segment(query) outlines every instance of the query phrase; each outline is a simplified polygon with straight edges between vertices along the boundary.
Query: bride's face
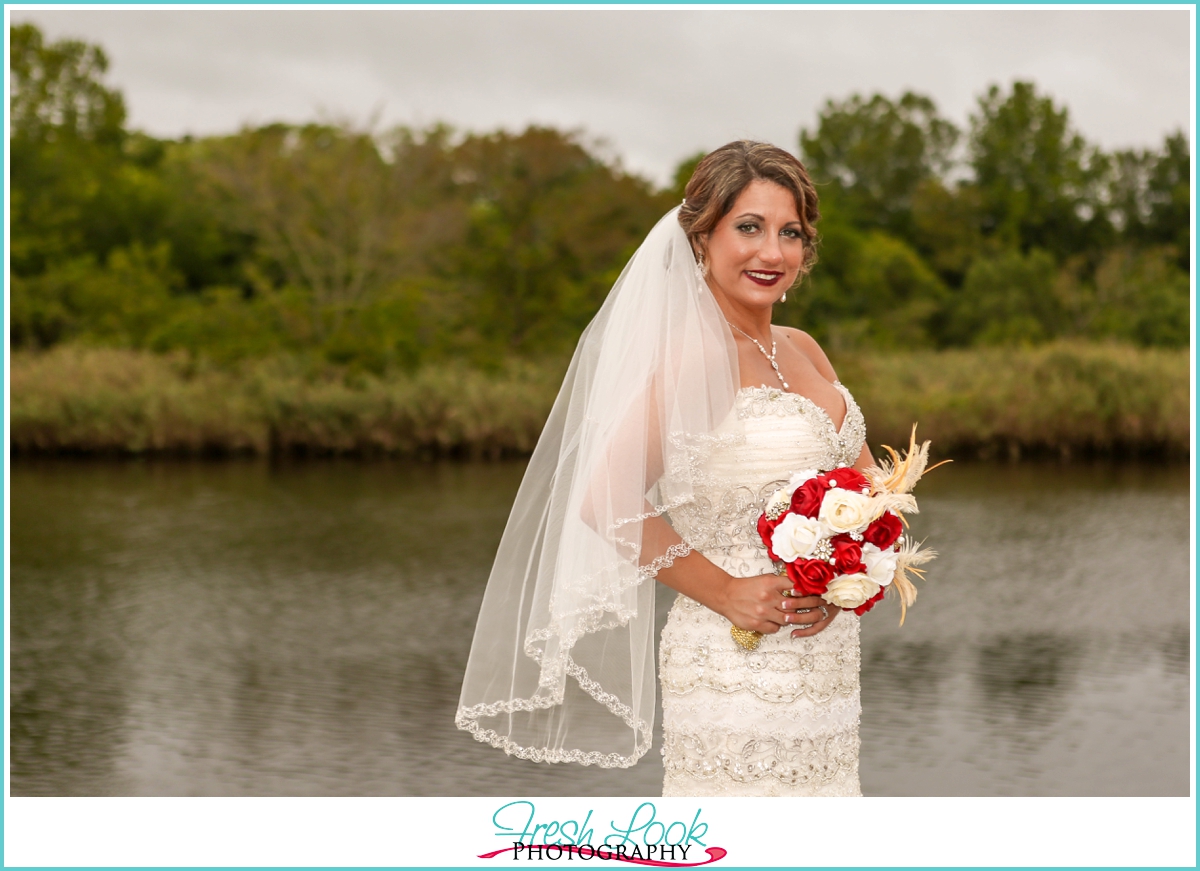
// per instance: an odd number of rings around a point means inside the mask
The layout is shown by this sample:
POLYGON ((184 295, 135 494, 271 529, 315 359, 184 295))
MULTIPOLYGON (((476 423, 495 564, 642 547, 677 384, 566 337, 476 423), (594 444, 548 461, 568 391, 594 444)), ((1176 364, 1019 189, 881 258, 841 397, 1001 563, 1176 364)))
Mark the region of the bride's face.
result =
POLYGON ((720 221, 707 239, 708 283, 714 293, 739 306, 750 308, 768 307, 775 303, 796 280, 804 258, 804 236, 793 194, 785 188, 770 181, 755 180, 739 195, 730 211, 720 221))

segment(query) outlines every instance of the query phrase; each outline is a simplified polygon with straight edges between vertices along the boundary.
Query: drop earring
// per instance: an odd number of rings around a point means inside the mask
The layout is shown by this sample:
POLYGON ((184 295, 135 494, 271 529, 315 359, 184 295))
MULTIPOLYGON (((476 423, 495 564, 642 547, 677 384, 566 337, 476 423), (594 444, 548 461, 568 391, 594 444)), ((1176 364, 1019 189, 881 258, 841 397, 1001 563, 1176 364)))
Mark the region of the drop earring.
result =
POLYGON ((787 295, 786 290, 781 297, 780 302, 786 302, 787 295))
POLYGON ((703 257, 698 257, 695 263, 695 272, 698 282, 703 286, 699 289, 702 290, 706 281, 707 267, 703 257))

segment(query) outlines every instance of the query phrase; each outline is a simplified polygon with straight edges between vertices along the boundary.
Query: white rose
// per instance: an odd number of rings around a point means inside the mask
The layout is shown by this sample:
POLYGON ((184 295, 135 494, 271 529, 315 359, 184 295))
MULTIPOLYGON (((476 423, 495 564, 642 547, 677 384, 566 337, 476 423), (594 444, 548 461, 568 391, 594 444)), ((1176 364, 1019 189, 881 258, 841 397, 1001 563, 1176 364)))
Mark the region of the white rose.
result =
POLYGON ((809 558, 820 540, 829 536, 830 532, 824 523, 818 520, 805 517, 793 513, 787 515, 775 528, 772 534, 772 550, 782 561, 791 562, 803 558, 809 558))
POLYGON ((899 554, 890 547, 882 551, 874 545, 869 543, 864 543, 862 547, 862 561, 867 569, 867 574, 877 585, 886 586, 891 583, 895 574, 899 554))
POLYGON ((843 609, 852 609, 860 606, 879 592, 881 586, 864 574, 858 574, 838 576, 830 582, 826 591, 823 596, 826 601, 843 609))
POLYGON ((789 497, 802 485, 820 474, 818 470, 813 469, 803 470, 794 473, 789 480, 787 487, 789 493, 789 497))
POLYGON ((819 512, 818 518, 824 522, 836 533, 862 531, 874 518, 875 506, 869 496, 835 487, 830 489, 824 496, 819 512))

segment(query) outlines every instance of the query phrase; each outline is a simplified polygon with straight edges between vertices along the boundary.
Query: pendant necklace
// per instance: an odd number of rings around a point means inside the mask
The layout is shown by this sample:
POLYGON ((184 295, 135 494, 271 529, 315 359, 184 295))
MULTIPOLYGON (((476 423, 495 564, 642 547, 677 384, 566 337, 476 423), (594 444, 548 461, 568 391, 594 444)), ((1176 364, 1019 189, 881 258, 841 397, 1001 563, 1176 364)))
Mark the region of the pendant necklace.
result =
POLYGON ((777 350, 777 343, 772 339, 772 348, 769 354, 765 348, 759 341, 736 325, 730 322, 730 326, 752 341, 755 345, 766 358, 774 370, 784 389, 789 389, 789 386, 782 375, 776 360, 777 350))

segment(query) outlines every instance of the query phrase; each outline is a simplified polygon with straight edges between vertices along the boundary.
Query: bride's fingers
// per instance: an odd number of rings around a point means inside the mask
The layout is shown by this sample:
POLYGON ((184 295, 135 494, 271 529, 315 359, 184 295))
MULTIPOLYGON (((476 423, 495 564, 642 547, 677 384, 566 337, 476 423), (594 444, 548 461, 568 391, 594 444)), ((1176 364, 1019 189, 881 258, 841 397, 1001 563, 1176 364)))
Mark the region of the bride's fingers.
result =
POLYGON ((786 624, 797 625, 809 624, 822 619, 822 614, 815 606, 803 607, 797 607, 788 600, 784 600, 780 607, 778 619, 786 624))
POLYGON ((758 612, 753 609, 740 611, 736 614, 728 615, 731 623, 742 630, 759 632, 765 635, 777 633, 783 628, 783 615, 776 612, 758 612))
POLYGON ((823 599, 818 596, 793 596, 788 599, 789 607, 794 609, 807 608, 815 608, 825 603, 823 599))
POLYGON ((802 624, 811 624, 801 628, 797 628, 790 633, 793 638, 809 637, 823 631, 834 618, 840 609, 828 604, 822 603, 824 611, 820 605, 804 616, 802 624))
MULTIPOLYGON (((780 598, 776 607, 779 612, 787 614, 804 613, 811 611, 825 604, 823 600, 818 597, 811 596, 802 598, 790 597, 784 597, 780 598)), ((793 620, 790 622, 805 622, 793 620)))
POLYGON ((785 627, 780 622, 766 621, 761 621, 752 627, 754 631, 757 631, 765 635, 775 634, 785 627))
POLYGON ((783 614, 777 609, 769 606, 756 608, 756 614, 753 621, 755 625, 749 627, 756 631, 766 634, 773 634, 784 628, 785 619, 783 614))
POLYGON ((819 615, 815 618, 808 615, 795 615, 789 621, 785 628, 789 630, 794 630, 803 631, 812 628, 819 620, 819 615))

